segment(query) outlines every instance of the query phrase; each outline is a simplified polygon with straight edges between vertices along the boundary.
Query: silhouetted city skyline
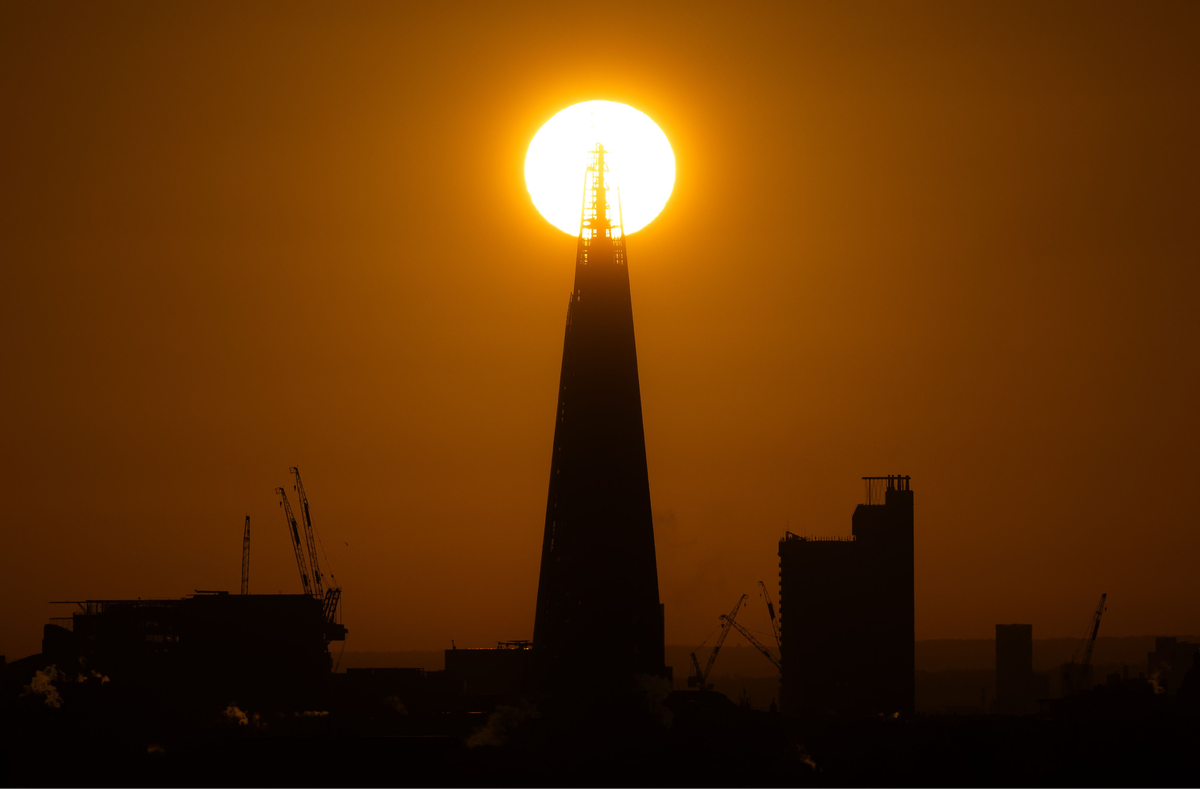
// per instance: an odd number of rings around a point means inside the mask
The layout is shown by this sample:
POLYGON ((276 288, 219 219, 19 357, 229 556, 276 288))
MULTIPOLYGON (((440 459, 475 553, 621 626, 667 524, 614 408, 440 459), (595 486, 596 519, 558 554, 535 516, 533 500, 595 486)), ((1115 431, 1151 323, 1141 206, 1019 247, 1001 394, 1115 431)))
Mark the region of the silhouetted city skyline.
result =
POLYGON ((519 785, 1170 785, 1200 773, 1200 624, 1191 449, 1200 433, 1195 218, 1200 211, 1199 8, 1195 3, 819 4, 462 5, 174 3, 54 4, 12 0, 0 25, 3 287, 3 546, 11 568, 0 576, 0 786, 519 785))

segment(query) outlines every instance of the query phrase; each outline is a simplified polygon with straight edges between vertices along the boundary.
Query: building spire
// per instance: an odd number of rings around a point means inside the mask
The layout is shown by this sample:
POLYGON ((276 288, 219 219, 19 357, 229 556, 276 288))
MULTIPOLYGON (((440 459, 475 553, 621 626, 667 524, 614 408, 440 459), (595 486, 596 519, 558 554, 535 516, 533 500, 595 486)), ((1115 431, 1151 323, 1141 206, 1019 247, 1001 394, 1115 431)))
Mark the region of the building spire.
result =
POLYGON ((625 242, 619 208, 619 191, 616 217, 608 194, 612 186, 612 175, 606 160, 606 155, 611 153, 598 141, 590 153, 590 162, 586 170, 577 262, 582 265, 607 261, 620 265, 625 265, 625 242))
POLYGON ((619 239, 623 234, 619 218, 615 223, 608 194, 611 187, 611 174, 605 158, 608 152, 599 141, 590 152, 590 160, 585 177, 585 185, 580 234, 581 241, 590 246, 598 239, 619 239))
POLYGON ((616 194, 606 160, 611 153, 600 143, 593 147, 585 177, 574 287, 569 299, 559 387, 534 631, 534 649, 544 690, 574 705, 582 692, 589 695, 591 705, 616 705, 616 698, 634 698, 639 675, 669 676, 665 667, 663 613, 659 598, 652 512, 625 241, 621 230, 619 201, 609 202, 609 190, 616 194), (581 689, 578 676, 591 678, 581 689))

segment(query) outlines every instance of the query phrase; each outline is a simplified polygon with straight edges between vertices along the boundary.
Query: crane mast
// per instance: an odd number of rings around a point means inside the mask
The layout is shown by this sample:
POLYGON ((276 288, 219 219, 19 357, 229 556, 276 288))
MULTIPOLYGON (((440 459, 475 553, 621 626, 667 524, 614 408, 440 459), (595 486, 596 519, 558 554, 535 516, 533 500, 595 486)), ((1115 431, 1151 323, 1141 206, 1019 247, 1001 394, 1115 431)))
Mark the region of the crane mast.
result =
POLYGON ((775 608, 764 582, 760 580, 759 582, 767 608, 774 636, 778 648, 782 653, 780 635, 777 622, 775 608))
POLYGON ((728 615, 721 615, 720 620, 722 621, 721 630, 716 643, 703 670, 701 670, 694 650, 691 654, 694 674, 688 678, 688 687, 696 687, 700 690, 708 690, 707 679, 712 669, 721 648, 731 629, 729 625, 733 623, 736 618, 738 611, 749 595, 743 594, 739 599, 728 615))
POLYGON ((1107 594, 1105 592, 1101 597, 1093 617, 1090 629, 1090 633, 1087 642, 1082 666, 1089 666, 1091 660, 1101 621, 1102 614, 1104 613, 1107 594))
POLYGON ((1087 669, 1090 664, 1095 645, 1102 616, 1105 610, 1107 594, 1103 593, 1089 624, 1088 630, 1084 640, 1080 642, 1072 656, 1070 663, 1063 666, 1063 683, 1066 693, 1071 693, 1075 691, 1076 678, 1083 679, 1086 675, 1087 669), (1083 660, 1077 663, 1081 649, 1083 653, 1083 660))
POLYGON ((241 582, 240 593, 244 595, 248 594, 249 576, 250 542, 250 516, 246 514, 245 519, 242 551, 241 582))
POLYGON ((307 567, 297 522, 294 516, 284 488, 280 487, 275 490, 281 498, 281 502, 289 528, 297 564, 301 579, 304 594, 312 596, 313 592, 307 567))
POLYGON ((302 516, 304 533, 312 579, 313 595, 319 598, 324 598, 323 580, 319 567, 318 557, 315 545, 309 503, 297 466, 292 466, 289 471, 295 476, 294 489, 297 493, 302 516))

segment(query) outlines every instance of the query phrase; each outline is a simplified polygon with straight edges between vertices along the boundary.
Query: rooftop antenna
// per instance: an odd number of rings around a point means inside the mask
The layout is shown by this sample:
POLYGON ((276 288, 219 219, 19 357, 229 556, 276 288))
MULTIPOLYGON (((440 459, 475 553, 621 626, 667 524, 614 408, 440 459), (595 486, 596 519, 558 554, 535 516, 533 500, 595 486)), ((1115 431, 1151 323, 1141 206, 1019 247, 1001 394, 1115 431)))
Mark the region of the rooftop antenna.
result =
POLYGON ((248 594, 249 572, 250 544, 250 515, 245 516, 243 541, 241 575, 241 582, 240 593, 244 595, 248 594))

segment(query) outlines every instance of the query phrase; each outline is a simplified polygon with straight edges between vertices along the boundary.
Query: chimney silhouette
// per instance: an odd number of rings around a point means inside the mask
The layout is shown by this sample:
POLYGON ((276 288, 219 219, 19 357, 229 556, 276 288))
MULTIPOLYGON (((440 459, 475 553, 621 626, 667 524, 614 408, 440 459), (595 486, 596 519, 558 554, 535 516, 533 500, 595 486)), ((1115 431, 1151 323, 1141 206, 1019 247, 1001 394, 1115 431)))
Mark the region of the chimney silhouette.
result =
POLYGON ((614 223, 609 198, 610 186, 603 145, 594 147, 586 174, 573 290, 568 307, 534 630, 534 650, 544 691, 564 691, 584 683, 594 691, 611 692, 634 687, 637 675, 665 676, 663 612, 659 600, 656 559, 625 240, 619 215, 614 223))

